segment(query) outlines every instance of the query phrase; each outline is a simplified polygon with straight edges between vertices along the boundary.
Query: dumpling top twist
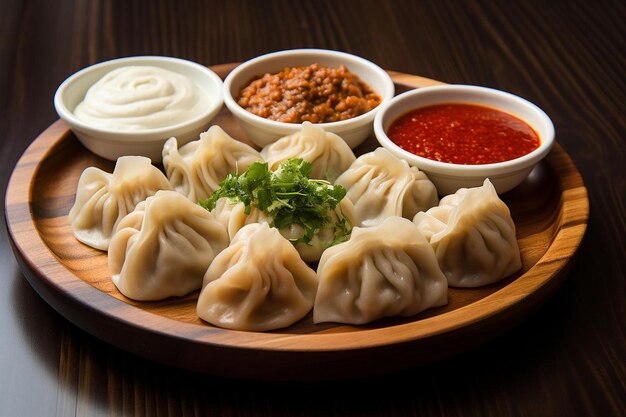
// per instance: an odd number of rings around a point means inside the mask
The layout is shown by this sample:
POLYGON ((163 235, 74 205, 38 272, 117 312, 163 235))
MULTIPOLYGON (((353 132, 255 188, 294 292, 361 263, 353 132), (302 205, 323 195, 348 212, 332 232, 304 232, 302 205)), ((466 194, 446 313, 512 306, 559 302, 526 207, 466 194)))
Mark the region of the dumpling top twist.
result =
POLYGON ((89 167, 83 171, 78 183, 75 202, 69 213, 69 217, 74 235, 80 241, 96 249, 107 250, 110 239, 118 223, 124 216, 133 211, 136 205, 159 190, 171 190, 171 185, 165 176, 159 169, 152 165, 149 158, 138 156, 126 156, 118 158, 112 175, 96 167, 89 167))
POLYGON ((410 220, 395 216, 386 219, 379 225, 366 228, 357 227, 353 229, 351 239, 328 249, 322 254, 317 271, 320 281, 314 307, 314 323, 333 322, 355 324, 363 324, 386 317, 399 316, 410 316, 432 307, 447 304, 447 282, 437 263, 433 250, 414 224, 410 220))
POLYGON ((439 263, 451 287, 477 287, 495 282, 514 273, 521 268, 521 258, 516 236, 516 229, 508 207, 499 197, 491 182, 487 178, 481 187, 459 189, 456 193, 444 197, 438 206, 417 214, 413 220, 423 234, 430 242, 436 254, 439 263))
POLYGON ((137 300, 158 300, 173 296, 182 296, 201 287, 203 276, 216 255, 228 245, 228 236, 225 228, 211 213, 174 191, 160 191, 141 203, 119 223, 118 229, 111 240, 108 256, 108 262, 113 282, 121 293, 130 298, 137 300))
POLYGON ((344 186, 347 190, 347 196, 354 204, 356 216, 360 222, 360 226, 367 227, 379 224, 385 219, 391 216, 399 216, 411 219, 418 212, 429 208, 437 204, 438 200, 437 190, 434 185, 426 175, 416 167, 409 166, 407 162, 396 157, 384 148, 377 148, 376 150, 362 155, 336 180, 336 184, 344 186))
POLYGON ((342 138, 333 133, 324 131, 324 129, 309 122, 304 122, 300 131, 282 138, 262 149, 261 155, 269 164, 270 170, 276 170, 282 162, 292 158, 300 158, 312 163, 310 178, 326 180, 332 182, 352 164, 356 158, 352 150, 342 138))
POLYGON ((186 196, 193 202, 197 202, 210 196, 218 187, 220 183, 230 173, 242 172, 250 166, 254 161, 262 161, 262 157, 254 148, 231 137, 220 126, 214 125, 205 132, 200 134, 200 139, 186 144, 179 149, 176 138, 171 138, 167 140, 162 150, 163 162, 167 176, 175 190, 186 196))
POLYGON ((316 273, 300 257, 297 251, 290 242, 283 238, 277 229, 271 227, 266 223, 253 223, 245 226, 238 231, 227 248, 216 257, 204 276, 203 289, 198 299, 197 312, 200 318, 220 327, 239 330, 264 331, 286 327, 307 316, 313 305, 318 283, 316 273))

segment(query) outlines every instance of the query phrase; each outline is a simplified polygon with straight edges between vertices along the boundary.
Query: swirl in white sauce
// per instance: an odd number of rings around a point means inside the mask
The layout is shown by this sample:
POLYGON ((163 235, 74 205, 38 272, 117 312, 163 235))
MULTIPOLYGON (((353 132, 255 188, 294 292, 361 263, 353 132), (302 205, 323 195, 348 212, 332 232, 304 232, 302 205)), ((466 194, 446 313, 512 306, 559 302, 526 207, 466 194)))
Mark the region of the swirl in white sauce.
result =
POLYGON ((133 131, 160 128, 175 125, 197 117, 208 107, 209 99, 207 94, 184 75, 153 66, 126 66, 111 71, 89 88, 83 101, 76 107, 74 114, 78 119, 90 126, 123 131, 133 131))

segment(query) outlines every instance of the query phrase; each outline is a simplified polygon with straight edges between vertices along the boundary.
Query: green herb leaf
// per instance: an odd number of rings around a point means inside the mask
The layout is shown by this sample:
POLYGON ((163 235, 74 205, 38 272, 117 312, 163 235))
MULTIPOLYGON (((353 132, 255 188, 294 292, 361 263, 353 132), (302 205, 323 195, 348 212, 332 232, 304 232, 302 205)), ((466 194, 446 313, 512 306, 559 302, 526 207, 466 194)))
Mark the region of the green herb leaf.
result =
MULTIPOLYGON (((230 174, 221 182, 219 187, 210 198, 198 202, 201 206, 210 211, 214 209, 217 201, 224 196, 234 202, 242 202, 245 206, 245 213, 249 214, 252 206, 270 214, 272 218, 272 227, 283 228, 296 224, 304 227, 304 236, 298 240, 308 244, 315 234, 324 228, 334 224, 329 214, 346 195, 346 189, 339 185, 332 185, 326 181, 309 179, 312 168, 312 164, 298 157, 284 161, 275 172, 270 171, 267 163, 255 162, 247 170, 240 174, 230 174)), ((341 213, 335 225, 335 239, 332 244, 347 240, 352 227, 341 213)))

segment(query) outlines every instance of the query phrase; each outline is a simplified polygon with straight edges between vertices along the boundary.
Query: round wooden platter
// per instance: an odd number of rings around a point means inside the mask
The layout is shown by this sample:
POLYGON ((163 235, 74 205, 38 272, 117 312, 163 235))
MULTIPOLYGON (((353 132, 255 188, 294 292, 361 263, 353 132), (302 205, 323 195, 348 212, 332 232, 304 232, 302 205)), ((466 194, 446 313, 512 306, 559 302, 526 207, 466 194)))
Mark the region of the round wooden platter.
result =
MULTIPOLYGON (((419 365, 451 356, 484 342, 510 328, 554 293, 564 278, 566 266, 578 247, 585 232, 588 216, 587 192, 579 173, 566 152, 557 144, 548 156, 519 187, 501 197, 510 207, 515 224, 524 267, 518 273, 494 285, 475 289, 449 289, 449 305, 429 310, 414 317, 387 319, 362 326, 331 324, 314 325, 310 315, 289 328, 265 333, 226 330, 211 326, 197 318, 195 308, 198 291, 183 298, 173 298, 158 302, 136 302, 121 295, 111 281, 105 253, 80 244, 73 236, 67 215, 73 204, 79 176, 87 166, 96 166, 111 172, 114 164, 90 153, 77 140, 63 121, 57 121, 41 134, 24 153, 13 171, 6 194, 6 220, 16 257, 28 281, 49 304, 76 325, 105 341, 135 354, 179 368, 239 378, 296 380, 352 377, 376 374, 419 365)), ((397 93, 441 82, 412 75, 390 72, 396 84, 397 93)), ((225 107, 214 121, 235 138, 247 140, 225 107)), ((354 152, 358 155, 379 146, 372 136, 354 152)), ((224 77, 236 64, 211 67, 224 77)))

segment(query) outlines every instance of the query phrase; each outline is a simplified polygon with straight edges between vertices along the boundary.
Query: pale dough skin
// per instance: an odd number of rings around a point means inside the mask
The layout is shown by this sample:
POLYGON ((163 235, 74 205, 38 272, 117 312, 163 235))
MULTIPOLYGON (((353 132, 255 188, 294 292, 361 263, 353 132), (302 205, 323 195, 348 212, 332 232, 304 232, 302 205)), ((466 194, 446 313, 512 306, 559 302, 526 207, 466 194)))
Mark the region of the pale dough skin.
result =
POLYGON ((383 148, 377 148, 376 150, 362 155, 336 180, 336 184, 341 185, 347 189, 347 198, 351 200, 354 205, 356 216, 360 221, 359 226, 368 227, 377 225, 390 216, 400 216, 411 220, 417 212, 426 210, 438 203, 437 191, 434 185, 426 175, 416 167, 409 166, 407 162, 399 159, 383 148))
POLYGON ((292 244, 282 236, 278 230, 265 223, 253 223, 245 226, 238 231, 228 247, 216 257, 204 276, 203 287, 197 302, 197 313, 200 318, 214 325, 228 329, 252 331, 268 331, 286 327, 300 320, 310 312, 314 302, 318 281, 315 271, 304 262, 292 244))
POLYGON ((134 210, 137 204, 160 190, 171 190, 171 185, 165 176, 159 169, 152 165, 149 158, 138 156, 125 156, 118 159, 112 174, 95 167, 88 167, 82 173, 78 183, 75 202, 69 213, 69 218, 74 236, 83 243, 100 250, 107 250, 111 238, 118 224, 123 217, 134 210))
POLYGON ((292 158, 300 158, 311 163, 312 167, 310 178, 325 180, 333 183, 337 177, 349 168, 356 158, 352 150, 342 138, 331 132, 327 132, 322 128, 309 122, 304 122, 300 131, 282 138, 262 149, 261 154, 271 170, 276 171, 281 163, 292 158))
POLYGON ((499 197, 490 181, 486 179, 481 187, 459 189, 456 193, 443 197, 439 205, 416 215, 413 220, 420 230, 429 241, 435 252, 440 266, 446 276, 450 286, 470 288, 494 283, 518 271, 521 267, 521 257, 516 236, 516 229, 508 207, 499 197))
POLYGON ((233 138, 217 125, 213 125, 205 132, 201 133, 199 139, 188 143, 179 148, 177 139, 173 137, 167 140, 162 150, 163 162, 167 176, 175 190, 185 195, 193 202, 197 202, 208 197, 218 188, 220 183, 229 173, 241 173, 256 161, 263 161, 260 153, 250 146, 233 138))
POLYGON ((447 282, 437 263, 435 255, 430 245, 410 220, 397 216, 393 216, 386 219, 379 225, 367 228, 354 227, 351 237, 348 241, 329 248, 322 254, 317 271, 320 282, 315 300, 313 317, 314 323, 331 322, 350 324, 365 324, 384 317, 403 316, 411 316, 430 308, 447 304, 447 282))
POLYGON ((108 263, 113 282, 121 293, 134 300, 148 301, 159 300, 174 296, 183 296, 201 287, 204 274, 213 260, 228 244, 228 237, 225 227, 208 211, 174 191, 160 191, 137 205, 134 211, 122 219, 111 241, 108 254, 108 263))

